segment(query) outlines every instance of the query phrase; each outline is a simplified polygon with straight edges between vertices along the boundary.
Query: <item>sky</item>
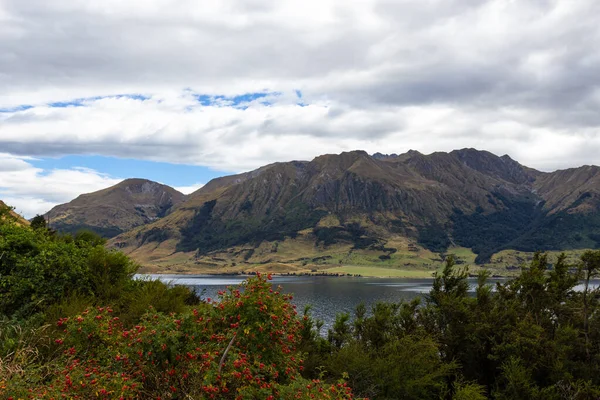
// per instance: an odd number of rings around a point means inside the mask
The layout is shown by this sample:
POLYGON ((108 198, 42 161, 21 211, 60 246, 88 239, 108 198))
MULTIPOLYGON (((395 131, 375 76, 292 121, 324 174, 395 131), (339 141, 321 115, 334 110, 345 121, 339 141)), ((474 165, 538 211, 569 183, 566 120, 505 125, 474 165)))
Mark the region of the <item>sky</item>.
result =
POLYGON ((309 160, 318 155, 360 149, 370 152, 401 153, 412 149, 427 153, 471 147, 511 156, 522 164, 545 171, 600 163, 600 8, 598 0, 223 0, 207 2, 192 0, 0 0, 0 198, 29 218, 81 194, 101 189, 130 177, 145 177, 190 193, 217 176, 251 170, 276 161, 309 160))

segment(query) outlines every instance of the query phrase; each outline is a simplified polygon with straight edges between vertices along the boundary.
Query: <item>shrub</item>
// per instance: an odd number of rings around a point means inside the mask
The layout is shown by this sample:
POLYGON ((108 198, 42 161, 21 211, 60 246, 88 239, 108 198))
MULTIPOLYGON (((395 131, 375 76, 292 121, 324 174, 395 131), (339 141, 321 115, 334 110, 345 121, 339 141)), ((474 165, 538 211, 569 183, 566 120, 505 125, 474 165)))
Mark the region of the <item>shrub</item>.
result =
POLYGON ((203 303, 194 309, 177 314, 168 314, 151 310, 144 315, 137 325, 127 328, 111 308, 102 307, 87 310, 74 317, 60 319, 57 324, 63 332, 55 341, 61 355, 53 364, 52 374, 47 376, 31 373, 14 376, 4 383, 4 393, 27 398, 48 398, 64 396, 71 398, 199 398, 264 399, 289 398, 352 399, 351 391, 344 382, 328 383, 303 379, 300 374, 304 364, 297 347, 300 342, 302 324, 290 302, 291 297, 273 289, 267 279, 259 275, 250 279, 240 288, 232 288, 220 294, 218 303, 203 303))

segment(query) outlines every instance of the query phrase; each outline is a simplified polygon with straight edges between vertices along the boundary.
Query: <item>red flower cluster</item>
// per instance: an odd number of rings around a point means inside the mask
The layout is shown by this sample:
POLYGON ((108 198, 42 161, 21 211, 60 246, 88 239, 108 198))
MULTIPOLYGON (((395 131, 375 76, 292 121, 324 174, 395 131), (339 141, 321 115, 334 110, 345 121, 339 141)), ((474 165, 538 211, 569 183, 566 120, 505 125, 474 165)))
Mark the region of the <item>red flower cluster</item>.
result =
POLYGON ((290 302, 291 296, 272 290, 271 285, 262 275, 247 280, 240 288, 231 288, 219 294, 219 300, 178 315, 167 315, 150 310, 136 326, 124 326, 117 317, 111 317, 111 308, 97 308, 74 318, 58 320, 57 326, 64 328, 62 337, 56 339, 56 345, 62 348, 62 355, 56 365, 56 378, 48 384, 29 389, 28 398, 68 398, 79 399, 102 398, 128 399, 153 397, 163 399, 185 398, 216 399, 294 398, 335 399, 352 399, 351 390, 343 383, 330 385, 317 381, 307 381, 300 376, 303 361, 297 351, 302 324, 290 302))

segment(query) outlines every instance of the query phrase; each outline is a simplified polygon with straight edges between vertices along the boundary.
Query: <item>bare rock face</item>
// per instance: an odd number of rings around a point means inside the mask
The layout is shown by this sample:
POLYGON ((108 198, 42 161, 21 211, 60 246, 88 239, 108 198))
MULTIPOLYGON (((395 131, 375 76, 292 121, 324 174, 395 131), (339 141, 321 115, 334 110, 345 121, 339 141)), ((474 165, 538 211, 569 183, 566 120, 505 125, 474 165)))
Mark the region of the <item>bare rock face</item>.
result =
POLYGON ((247 173, 215 179, 193 194, 171 214, 132 233, 119 236, 119 243, 132 248, 153 241, 175 243, 172 251, 195 251, 202 253, 229 248, 236 245, 294 237, 300 231, 313 230, 317 241, 333 243, 337 240, 349 240, 362 247, 383 240, 389 235, 411 236, 424 246, 436 251, 444 251, 452 243, 474 249, 483 259, 494 252, 506 248, 526 250, 582 248, 600 246, 600 167, 588 167, 545 173, 523 166, 506 155, 501 157, 488 152, 471 149, 463 149, 447 153, 442 152, 425 155, 413 150, 401 155, 367 154, 364 150, 320 156, 309 162, 298 161, 272 164, 247 173), (319 223, 323 218, 338 221, 337 225, 324 227, 319 223))
POLYGON ((107 237, 111 237, 139 226, 150 223, 165 216, 175 207, 184 201, 185 195, 168 186, 142 179, 128 179, 112 187, 96 192, 82 195, 70 202, 55 207, 46 214, 52 228, 65 232, 75 232, 82 229, 89 229, 107 237))

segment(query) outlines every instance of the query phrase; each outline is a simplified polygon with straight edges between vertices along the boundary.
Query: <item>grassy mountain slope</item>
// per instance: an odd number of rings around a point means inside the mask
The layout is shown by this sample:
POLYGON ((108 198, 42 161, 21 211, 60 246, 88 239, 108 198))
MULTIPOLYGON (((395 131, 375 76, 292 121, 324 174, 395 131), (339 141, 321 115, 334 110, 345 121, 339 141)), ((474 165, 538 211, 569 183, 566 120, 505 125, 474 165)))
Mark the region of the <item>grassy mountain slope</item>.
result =
POLYGON ((251 172, 215 180, 193 194, 169 215, 160 220, 119 236, 112 243, 148 262, 189 259, 202 263, 213 257, 224 260, 220 265, 252 261, 254 254, 266 245, 272 255, 256 262, 290 262, 290 258, 281 256, 280 245, 293 243, 302 251, 334 259, 335 248, 346 254, 337 261, 343 264, 358 253, 367 258, 370 251, 381 264, 390 264, 407 248, 432 252, 436 258, 453 247, 472 248, 480 263, 487 262, 493 254, 506 249, 524 251, 593 248, 599 245, 600 224, 597 220, 600 209, 600 168, 589 167, 545 173, 521 165, 507 156, 500 157, 470 148, 451 152, 426 155, 413 151, 399 155, 373 157, 362 151, 320 156, 309 162, 275 163, 251 172), (551 235, 563 226, 567 227, 561 235, 551 235))
MULTIPOLYGON (((26 226, 30 225, 29 221, 27 220, 17 213, 11 210, 9 212, 10 216, 14 219, 17 224, 22 226, 26 226)), ((0 200, 0 209, 4 209, 9 207, 4 203, 4 202, 0 200)))
POLYGON ((74 232, 81 229, 90 229, 106 237, 111 237, 134 228, 154 221, 166 215, 175 207, 184 201, 185 195, 168 186, 142 179, 127 179, 112 187, 92 193, 82 195, 70 202, 55 207, 46 214, 52 228, 65 232, 74 232))

